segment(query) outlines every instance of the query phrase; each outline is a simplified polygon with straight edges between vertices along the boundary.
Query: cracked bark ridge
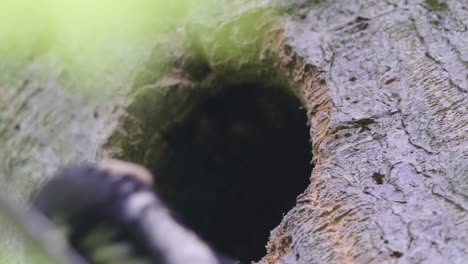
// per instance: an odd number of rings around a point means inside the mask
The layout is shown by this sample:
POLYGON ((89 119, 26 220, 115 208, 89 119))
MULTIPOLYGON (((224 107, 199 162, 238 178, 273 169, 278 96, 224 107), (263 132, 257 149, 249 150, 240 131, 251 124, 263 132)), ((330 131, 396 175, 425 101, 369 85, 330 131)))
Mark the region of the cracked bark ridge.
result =
MULTIPOLYGON (((311 185, 298 199, 297 205, 284 218, 281 224, 273 231, 268 247, 268 254, 260 263, 464 263, 468 254, 468 114, 468 10, 464 1, 354 1, 336 0, 327 1, 300 11, 300 15, 292 16, 284 23, 291 50, 306 62, 320 70, 319 78, 324 79, 330 103, 329 110, 316 106, 315 97, 305 98, 312 119, 320 115, 328 116, 329 126, 318 126, 312 122, 312 136, 327 135, 322 141, 313 141, 315 159, 319 161, 312 173, 311 185)), ((309 93, 323 89, 323 85, 306 88, 309 93)))

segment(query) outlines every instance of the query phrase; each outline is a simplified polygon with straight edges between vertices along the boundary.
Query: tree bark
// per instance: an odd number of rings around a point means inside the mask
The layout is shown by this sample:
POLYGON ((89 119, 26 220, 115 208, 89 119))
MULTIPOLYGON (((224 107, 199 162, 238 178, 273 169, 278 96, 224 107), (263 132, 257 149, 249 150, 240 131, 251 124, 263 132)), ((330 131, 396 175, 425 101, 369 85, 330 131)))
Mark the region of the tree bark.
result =
POLYGON ((467 65, 468 53, 466 49, 468 12, 463 1, 327 1, 304 10, 301 15, 288 18, 285 26, 290 45, 300 58, 318 68, 326 85, 305 87, 309 94, 325 88, 329 103, 325 106, 315 101, 317 96, 307 98, 309 110, 316 109, 311 114, 311 119, 326 115, 326 123, 311 122, 312 136, 323 135, 323 140, 314 140, 314 156, 317 163, 312 173, 311 184, 298 199, 296 207, 292 209, 274 231, 268 246, 269 252, 262 263, 383 263, 462 263, 467 255, 467 234, 468 130, 468 88, 467 65))
MULTIPOLYGON (((250 69, 273 65, 267 74, 280 72, 302 101, 308 113, 315 166, 312 172, 310 184, 298 198, 296 204, 273 231, 267 246, 268 253, 259 263, 463 263, 468 254, 468 61, 468 11, 465 0, 427 1, 332 0, 315 3, 249 2, 238 5, 235 13, 223 16, 221 26, 216 22, 208 27, 217 29, 200 33, 195 39, 185 36, 183 47, 155 47, 152 55, 146 54, 129 68, 140 73, 133 81, 121 86, 105 99, 87 100, 75 92, 63 88, 67 83, 60 82, 61 65, 47 56, 15 66, 5 62, 0 89, 0 174, 8 183, 10 190, 25 199, 60 165, 81 160, 95 161, 107 156, 118 156, 139 143, 134 141, 156 140, 153 135, 142 134, 145 125, 138 116, 154 106, 158 101, 149 99, 175 87, 202 87, 207 84, 227 82, 226 72, 245 78, 255 78, 262 74, 250 69), (216 45, 232 48, 232 53, 220 57, 216 45), (262 34, 238 35, 244 29, 253 26, 262 34), (162 53, 169 68, 155 68, 154 63, 160 60, 162 53), (210 73, 193 72, 203 66, 203 59, 210 67, 210 73), (258 13, 246 26, 241 24, 242 19, 258 13), (227 32, 232 35, 228 40, 217 38, 227 32), (272 15, 267 10, 272 7, 280 11, 272 15)), ((183 116, 191 104, 184 101, 172 107, 169 115, 175 118, 183 116)))

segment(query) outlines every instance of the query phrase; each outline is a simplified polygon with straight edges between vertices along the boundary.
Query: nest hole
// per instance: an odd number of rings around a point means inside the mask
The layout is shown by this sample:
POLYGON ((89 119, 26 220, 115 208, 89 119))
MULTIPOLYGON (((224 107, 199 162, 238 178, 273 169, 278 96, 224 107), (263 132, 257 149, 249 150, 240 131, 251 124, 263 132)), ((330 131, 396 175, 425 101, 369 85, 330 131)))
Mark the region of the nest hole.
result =
MULTIPOLYGON (((229 86, 203 100, 182 120, 163 132, 159 132, 165 143, 164 159, 144 162, 152 169, 156 179, 157 191, 182 222, 197 233, 212 246, 224 254, 245 262, 258 260, 267 253, 265 247, 271 231, 281 222, 283 216, 295 205, 297 196, 308 187, 311 170, 312 152, 306 113, 297 97, 287 89, 266 86, 256 83, 229 86)), ((149 144, 147 148, 158 148, 149 144)))

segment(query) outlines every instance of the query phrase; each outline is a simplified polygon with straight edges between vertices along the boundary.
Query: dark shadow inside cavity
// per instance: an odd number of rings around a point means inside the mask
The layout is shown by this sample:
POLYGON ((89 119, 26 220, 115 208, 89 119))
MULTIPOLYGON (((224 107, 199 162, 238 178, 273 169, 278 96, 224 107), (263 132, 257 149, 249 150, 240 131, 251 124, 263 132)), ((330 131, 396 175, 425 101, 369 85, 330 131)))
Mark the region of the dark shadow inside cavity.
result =
POLYGON ((306 189, 312 167, 310 163, 312 158, 306 114, 297 98, 284 89, 251 85, 228 87, 219 94, 203 102, 187 119, 162 135, 170 146, 166 164, 154 164, 158 169, 155 181, 162 197, 174 210, 189 228, 193 229, 214 247, 225 254, 246 262, 259 259, 266 254, 265 247, 271 230, 279 224, 284 214, 295 205, 296 197, 306 189))

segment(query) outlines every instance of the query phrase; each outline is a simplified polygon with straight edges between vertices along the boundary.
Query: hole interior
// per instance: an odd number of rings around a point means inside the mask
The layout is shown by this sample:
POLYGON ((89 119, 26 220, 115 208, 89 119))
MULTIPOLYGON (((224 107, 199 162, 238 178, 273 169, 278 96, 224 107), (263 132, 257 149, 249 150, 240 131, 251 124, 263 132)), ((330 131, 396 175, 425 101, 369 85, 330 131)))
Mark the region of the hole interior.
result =
POLYGON ((381 185, 384 183, 385 175, 378 173, 374 173, 372 176, 372 177, 376 184, 381 185))
MULTIPOLYGON (((290 90, 260 83, 249 82, 235 84, 224 87, 215 93, 210 93, 178 121, 164 129, 152 127, 153 132, 158 131, 157 140, 151 140, 139 146, 133 153, 146 153, 144 157, 127 153, 125 158, 144 164, 153 170, 157 191, 182 222, 197 233, 212 246, 221 252, 244 262, 258 260, 266 254, 265 246, 271 230, 279 224, 283 216, 295 205, 297 196, 308 187, 311 169, 312 153, 306 113, 301 108, 302 104, 290 90)), ((144 119, 149 118, 147 114, 138 117, 144 119)), ((152 134, 147 130, 144 134, 152 134)))

